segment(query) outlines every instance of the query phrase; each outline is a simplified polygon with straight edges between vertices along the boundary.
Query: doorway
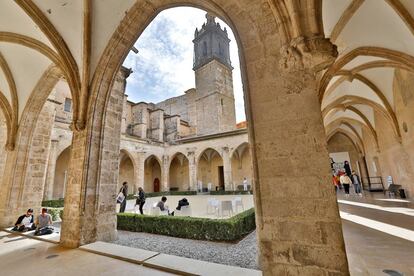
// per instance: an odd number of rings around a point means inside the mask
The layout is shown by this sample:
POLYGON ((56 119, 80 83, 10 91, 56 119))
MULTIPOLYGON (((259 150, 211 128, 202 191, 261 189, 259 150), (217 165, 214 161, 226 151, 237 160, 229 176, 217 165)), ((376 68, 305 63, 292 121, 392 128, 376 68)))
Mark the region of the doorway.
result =
POLYGON ((218 180, 219 186, 219 190, 225 190, 224 181, 224 170, 223 166, 218 166, 218 174, 219 182, 218 180))

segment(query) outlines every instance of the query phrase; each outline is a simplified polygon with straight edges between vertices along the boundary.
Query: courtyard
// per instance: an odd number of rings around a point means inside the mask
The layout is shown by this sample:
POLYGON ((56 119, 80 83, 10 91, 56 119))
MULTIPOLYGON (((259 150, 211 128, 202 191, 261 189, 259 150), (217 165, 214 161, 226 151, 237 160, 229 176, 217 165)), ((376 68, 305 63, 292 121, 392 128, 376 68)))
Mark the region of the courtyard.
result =
POLYGON ((125 275, 244 275, 248 276, 339 275, 413 275, 414 111, 414 2, 407 0, 184 0, 12 0, 0 2, 0 274, 125 275), (147 196, 143 215, 138 212, 133 195, 143 198, 143 190, 147 196), (191 205, 174 210, 184 197, 191 205), (52 235, 36 235, 51 231, 51 225, 56 229, 52 235), (158 203, 163 195, 167 197, 166 203, 158 203))

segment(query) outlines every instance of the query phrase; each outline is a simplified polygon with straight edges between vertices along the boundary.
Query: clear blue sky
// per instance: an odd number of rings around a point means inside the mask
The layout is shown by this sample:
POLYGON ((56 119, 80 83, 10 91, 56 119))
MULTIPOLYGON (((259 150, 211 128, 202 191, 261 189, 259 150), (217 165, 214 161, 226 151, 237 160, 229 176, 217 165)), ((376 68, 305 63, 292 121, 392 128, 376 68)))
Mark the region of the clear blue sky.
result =
MULTIPOLYGON (((180 95, 190 88, 195 87, 194 71, 192 70, 193 60, 193 45, 194 31, 196 27, 200 28, 202 24, 206 21, 205 16, 206 12, 199 9, 187 7, 182 7, 165 10, 156 17, 144 31, 134 46, 139 50, 138 54, 130 52, 123 64, 126 67, 130 68, 134 71, 127 80, 126 94, 128 95, 128 99, 134 102, 144 101, 156 103, 168 98, 180 95)), ((230 28, 221 20, 217 20, 222 27, 226 26, 231 40, 230 44, 231 60, 234 68, 233 73, 234 90, 236 107, 236 114, 237 122, 244 121, 245 117, 243 96, 237 44, 230 28)))

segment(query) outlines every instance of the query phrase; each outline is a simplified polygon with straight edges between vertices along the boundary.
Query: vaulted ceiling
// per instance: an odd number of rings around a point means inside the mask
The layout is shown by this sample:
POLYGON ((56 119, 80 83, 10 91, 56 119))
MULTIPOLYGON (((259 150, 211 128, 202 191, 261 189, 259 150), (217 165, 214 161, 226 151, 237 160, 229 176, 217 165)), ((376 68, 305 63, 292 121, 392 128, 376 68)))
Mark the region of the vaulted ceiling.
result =
POLYGON ((369 131, 377 144, 377 128, 374 115, 376 111, 386 117, 397 141, 401 139, 400 128, 395 113, 395 104, 393 90, 394 70, 398 68, 414 72, 414 1, 403 0, 326 0, 323 3, 323 21, 325 34, 338 48, 339 55, 334 64, 321 74, 319 93, 324 121, 328 137, 337 131, 349 134, 355 143, 360 143, 363 129, 369 131))
MULTIPOLYGON (((325 34, 338 48, 339 55, 334 64, 320 74, 319 92, 321 107, 328 136, 337 131, 347 132, 358 144, 363 128, 376 137, 376 126, 373 112, 379 112, 386 117, 394 131, 396 138, 400 137, 399 125, 395 115, 393 88, 394 69, 399 68, 414 72, 414 0, 321 0, 323 26, 325 34)), ((95 71, 99 60, 110 38, 125 15, 136 0, 8 0, 0 2, 0 107, 8 124, 9 135, 16 132, 25 109, 29 105, 37 84, 53 65, 59 67, 73 94, 74 102, 82 95, 83 83, 89 83, 95 71)), ((74 105, 74 121, 84 107, 74 105)), ((273 0, 264 1, 273 9, 276 4, 273 0)), ((318 0, 301 0, 310 2, 318 0)))

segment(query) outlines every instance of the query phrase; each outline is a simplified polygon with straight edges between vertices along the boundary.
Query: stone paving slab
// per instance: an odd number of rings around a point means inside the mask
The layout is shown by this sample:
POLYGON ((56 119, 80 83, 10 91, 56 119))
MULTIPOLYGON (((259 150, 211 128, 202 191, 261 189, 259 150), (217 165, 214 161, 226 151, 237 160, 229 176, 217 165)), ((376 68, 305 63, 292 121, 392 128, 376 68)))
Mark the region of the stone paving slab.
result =
POLYGON ((54 243, 36 240, 28 236, 10 234, 0 231, 0 276, 11 276, 21 275, 40 276, 81 276, 85 275, 94 276, 160 276, 177 275, 128 262, 77 249, 72 249, 64 248, 54 243))
POLYGON ((94 243, 89 244, 79 247, 82 251, 83 250, 105 256, 112 257, 126 261, 141 264, 146 260, 159 254, 160 253, 136 248, 135 248, 103 242, 98 241, 94 243))
POLYGON ((39 236, 35 236, 34 234, 35 230, 24 232, 12 231, 13 227, 10 227, 8 228, 3 229, 5 232, 10 233, 15 235, 26 236, 30 238, 31 238, 43 241, 51 242, 57 244, 59 244, 60 240, 60 230, 59 228, 55 228, 55 232, 51 234, 39 236))
POLYGON ((261 276, 262 272, 261 271, 219 264, 202 261, 186 258, 170 255, 164 254, 160 254, 156 256, 145 261, 143 265, 149 267, 163 270, 174 273, 183 273, 183 272, 187 275, 203 275, 226 276, 261 276))

